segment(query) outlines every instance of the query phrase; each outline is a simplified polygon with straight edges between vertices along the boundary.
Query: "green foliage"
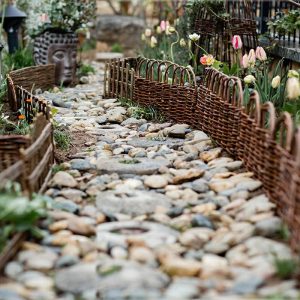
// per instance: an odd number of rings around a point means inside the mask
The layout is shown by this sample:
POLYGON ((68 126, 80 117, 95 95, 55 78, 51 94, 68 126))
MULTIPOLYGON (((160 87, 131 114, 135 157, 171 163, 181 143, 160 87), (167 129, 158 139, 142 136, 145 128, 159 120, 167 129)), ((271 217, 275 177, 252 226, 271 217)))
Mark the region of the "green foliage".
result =
POLYGON ((292 33, 295 31, 300 29, 300 10, 291 10, 286 14, 281 17, 282 18, 277 18, 273 20, 270 20, 268 23, 269 30, 273 30, 277 32, 281 35, 286 35, 284 34, 292 33))
POLYGON ((187 7, 187 12, 191 26, 195 25, 196 18, 199 11, 204 8, 213 15, 218 18, 222 18, 223 19, 227 17, 228 16, 225 9, 224 0, 190 0, 187 2, 186 9, 187 7))
POLYGON ((119 100, 122 106, 127 107, 131 117, 138 119, 145 119, 149 121, 154 121, 163 122, 164 120, 164 116, 156 109, 152 107, 143 107, 128 99, 123 98, 119 100))
POLYGON ((275 265, 277 275, 282 279, 290 279, 295 273, 298 267, 297 262, 291 259, 282 259, 276 258, 274 262, 274 267, 275 265))
MULTIPOLYGON (((7 85, 6 80, 2 80, 0 83, 0 104, 3 103, 6 97, 7 93, 7 85)), ((1 109, 0 107, 0 111, 1 113, 1 109)))
POLYGON ((6 189, 0 192, 0 251, 2 251, 5 246, 10 238, 16 233, 21 232, 29 232, 35 235, 40 235, 41 233, 36 224, 39 219, 47 216, 46 208, 51 204, 51 200, 49 198, 40 196, 34 196, 31 200, 26 197, 21 195, 19 186, 9 184, 6 189))
POLYGON ((280 228, 277 234, 278 238, 284 241, 288 241, 290 237, 290 232, 287 226, 288 225, 283 224, 280 228))
POLYGON ((89 50, 94 50, 96 49, 96 45, 97 43, 96 39, 86 39, 81 47, 81 51, 84 52, 91 51, 89 50))
POLYGON ((56 145, 58 148, 59 149, 65 151, 69 150, 71 142, 71 137, 69 132, 65 127, 61 126, 54 122, 54 138, 56 145))
POLYGON ((32 49, 28 48, 22 48, 24 49, 19 48, 16 52, 12 54, 6 53, 3 58, 4 71, 7 73, 13 70, 17 70, 23 68, 33 66, 34 64, 33 54, 32 49))
POLYGON ((9 135, 15 134, 16 135, 26 135, 30 133, 30 126, 27 122, 26 120, 19 120, 19 121, 15 123, 9 120, 8 117, 8 116, 1 112, 3 106, 0 105, 0 134, 4 135, 8 134, 9 135))
POLYGON ((28 16, 26 22, 26 27, 28 34, 32 37, 36 36, 47 29, 54 28, 64 31, 70 31, 74 32, 78 30, 85 31, 88 27, 95 16, 96 10, 96 0, 31 0, 26 6, 28 16))
POLYGON ((123 52, 123 48, 122 45, 121 45, 118 43, 114 43, 111 47, 111 51, 114 52, 122 53, 123 52))
POLYGON ((136 159, 127 159, 123 160, 118 161, 123 164, 136 164, 140 163, 140 161, 136 159))
POLYGON ((300 125, 300 100, 295 100, 293 101, 285 102, 282 108, 282 111, 286 111, 290 113, 294 120, 294 122, 296 126, 300 125))
POLYGON ((90 74, 90 73, 95 74, 96 72, 93 66, 86 64, 82 64, 79 69, 78 71, 78 75, 81 76, 86 76, 90 74))
POLYGON ((256 76, 257 80, 255 84, 255 87, 258 92, 260 96, 261 102, 264 103, 268 101, 271 101, 277 109, 281 109, 283 105, 285 96, 285 90, 287 78, 287 70, 284 66, 284 60, 282 59, 273 70, 269 64, 268 66, 262 65, 257 68, 256 76), (281 82, 278 88, 274 89, 271 84, 272 79, 279 75, 281 78, 281 82))
POLYGON ((59 172, 60 171, 64 171, 64 170, 63 166, 59 165, 54 165, 52 168, 52 173, 55 174, 59 172))

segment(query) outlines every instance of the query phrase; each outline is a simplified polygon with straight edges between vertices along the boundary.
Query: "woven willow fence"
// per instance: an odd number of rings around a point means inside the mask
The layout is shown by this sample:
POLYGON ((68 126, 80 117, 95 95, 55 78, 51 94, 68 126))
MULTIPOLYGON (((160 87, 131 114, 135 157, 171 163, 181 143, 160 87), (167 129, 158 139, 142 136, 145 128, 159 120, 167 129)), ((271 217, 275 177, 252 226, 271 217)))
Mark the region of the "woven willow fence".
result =
MULTIPOLYGON (((8 76, 8 90, 15 95, 14 99, 15 109, 21 109, 28 123, 31 123, 31 134, 26 136, 20 135, 0 135, 0 187, 3 187, 9 181, 19 182, 23 191, 30 195, 35 192, 39 192, 44 189, 51 174, 52 165, 54 164, 54 154, 53 131, 52 124, 50 120, 50 108, 45 101, 34 95, 25 89, 19 86, 15 86, 10 76, 8 76)), ((10 97, 8 100, 11 101, 10 97)))
POLYGON ((300 244, 300 128, 294 130, 294 125, 290 114, 284 113, 277 119, 274 107, 271 101, 261 105, 258 93, 253 93, 247 106, 243 107, 243 91, 240 79, 235 77, 229 77, 213 69, 207 69, 202 83, 197 84, 195 76, 192 70, 169 62, 146 59, 131 59, 115 60, 106 63, 105 88, 105 97, 126 97, 140 104, 155 107, 165 114, 168 118, 178 122, 188 123, 195 128, 205 131, 222 147, 229 153, 244 162, 245 167, 263 182, 265 191, 273 202, 277 205, 278 213, 287 224, 291 232, 291 243, 294 248, 299 248, 300 244))

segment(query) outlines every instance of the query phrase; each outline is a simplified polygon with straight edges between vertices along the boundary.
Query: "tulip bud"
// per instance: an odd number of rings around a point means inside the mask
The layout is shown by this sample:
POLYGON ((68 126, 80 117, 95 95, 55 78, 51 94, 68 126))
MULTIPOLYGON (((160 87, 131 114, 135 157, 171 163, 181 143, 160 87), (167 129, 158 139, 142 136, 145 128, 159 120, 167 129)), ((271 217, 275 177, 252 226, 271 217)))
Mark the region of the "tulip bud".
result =
POLYGON ((166 29, 169 25, 169 22, 167 21, 162 20, 160 24, 160 27, 162 32, 166 30, 166 29))
POLYGON ((167 31, 171 34, 175 32, 176 30, 173 26, 169 26, 168 28, 167 26, 167 31))
POLYGON ((247 68, 249 67, 249 61, 248 56, 246 53, 242 58, 242 67, 246 69, 247 68))
POLYGON ((247 84, 250 84, 255 83, 256 80, 254 76, 252 75, 248 75, 244 78, 244 82, 247 84))
POLYGON ((236 50, 241 49, 243 45, 241 37, 238 35, 234 35, 232 41, 233 48, 236 50))
POLYGON ((181 38, 179 43, 181 47, 186 47, 186 41, 182 38, 181 38))
POLYGON ((279 75, 275 77, 272 79, 272 80, 271 84, 272 88, 277 89, 279 86, 281 81, 281 77, 279 75))
POLYGON ((162 30, 160 26, 157 26, 156 31, 157 34, 161 34, 162 32, 162 30))
POLYGON ((286 89, 287 89, 287 98, 291 100, 297 100, 300 96, 300 83, 298 78, 294 77, 290 77, 289 79, 288 77, 286 89))
POLYGON ((189 39, 194 42, 196 42, 200 39, 200 35, 199 35, 195 33, 189 35, 189 39))
POLYGON ((150 46, 151 48, 155 48, 157 44, 157 40, 153 35, 150 40, 150 46))
POLYGON ((146 37, 144 33, 141 35, 141 40, 144 41, 146 40, 146 37))
POLYGON ((267 60, 267 56, 265 50, 261 47, 257 47, 256 51, 256 55, 257 59, 261 61, 265 61, 267 60))
POLYGON ((145 31, 145 35, 146 37, 150 37, 152 33, 151 29, 147 28, 145 31))
POLYGON ((251 49, 248 56, 248 61, 250 66, 254 66, 256 61, 256 55, 254 49, 251 49))
POLYGON ((288 74, 288 78, 294 78, 292 77, 299 78, 299 73, 295 70, 289 70, 288 74))

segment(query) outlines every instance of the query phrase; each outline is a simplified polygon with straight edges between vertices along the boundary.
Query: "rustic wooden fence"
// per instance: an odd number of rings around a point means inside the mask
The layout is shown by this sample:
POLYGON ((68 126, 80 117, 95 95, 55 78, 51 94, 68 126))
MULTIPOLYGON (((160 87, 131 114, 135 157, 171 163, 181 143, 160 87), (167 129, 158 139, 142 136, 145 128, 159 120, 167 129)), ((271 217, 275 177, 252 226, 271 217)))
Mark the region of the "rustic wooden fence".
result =
POLYGON ((252 94, 249 102, 245 107, 243 101, 243 88, 239 78, 227 76, 214 69, 207 69, 202 84, 197 84, 192 69, 167 62, 148 59, 137 59, 135 63, 130 60, 125 59, 112 61, 106 64, 105 97, 122 97, 128 94, 128 98, 142 105, 149 105, 157 108, 169 118, 177 122, 184 122, 211 135, 216 142, 232 155, 244 162, 245 167, 263 182, 265 191, 273 202, 277 203, 278 213, 289 227, 292 234, 291 243, 297 249, 300 245, 300 128, 294 129, 294 125, 290 114, 284 112, 278 119, 275 114, 275 109, 272 103, 268 102, 262 105, 256 92, 252 94), (129 92, 124 94, 124 90, 129 92))
POLYGON ((50 176, 52 167, 54 163, 54 154, 53 131, 52 124, 50 120, 50 108, 46 102, 20 86, 15 86, 10 76, 8 76, 8 88, 15 96, 15 101, 13 102, 25 117, 26 121, 31 125, 31 134, 26 136, 18 135, 0 135, 0 187, 3 187, 7 181, 15 181, 20 183, 22 190, 30 195, 34 192, 39 192, 44 189, 47 182, 50 176))

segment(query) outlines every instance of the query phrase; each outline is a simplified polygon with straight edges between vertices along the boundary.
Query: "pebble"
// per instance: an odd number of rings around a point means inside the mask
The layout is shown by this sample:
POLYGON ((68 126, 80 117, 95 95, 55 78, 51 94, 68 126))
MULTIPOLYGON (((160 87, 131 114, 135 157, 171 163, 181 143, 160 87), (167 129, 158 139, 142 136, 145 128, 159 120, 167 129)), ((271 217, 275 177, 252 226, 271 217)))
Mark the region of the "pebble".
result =
POLYGON ((192 217, 191 221, 191 225, 194 227, 204 227, 212 229, 214 229, 214 226, 210 220, 206 217, 200 214, 196 214, 196 215, 192 217))
POLYGON ((151 175, 153 176, 149 176, 144 180, 144 184, 148 187, 156 189, 163 188, 168 185, 168 181, 164 176, 158 175, 151 175))
POLYGON ((77 186, 77 182, 69 173, 62 171, 58 171, 54 176, 52 180, 52 186, 67 187, 73 188, 77 186))

